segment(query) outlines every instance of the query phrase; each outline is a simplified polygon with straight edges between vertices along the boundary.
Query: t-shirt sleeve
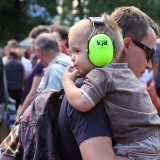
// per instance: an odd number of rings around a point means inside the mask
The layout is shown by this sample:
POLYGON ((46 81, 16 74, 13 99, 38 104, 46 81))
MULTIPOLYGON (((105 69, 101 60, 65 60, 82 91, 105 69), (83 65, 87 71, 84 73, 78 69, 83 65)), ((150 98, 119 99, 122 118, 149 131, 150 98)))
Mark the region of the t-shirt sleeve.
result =
POLYGON ((80 145, 81 142, 87 139, 95 137, 106 136, 111 137, 111 133, 109 125, 109 121, 106 113, 102 103, 98 103, 97 106, 99 107, 94 107, 91 111, 87 112, 80 112, 75 109, 71 106, 69 106, 67 112, 71 128, 72 128, 73 133, 78 145, 80 145))
POLYGON ((39 63, 36 69, 35 74, 37 76, 42 76, 42 71, 43 73, 44 66, 40 63, 40 65, 39 63))
POLYGON ((109 75, 104 69, 100 69, 96 68, 97 69, 94 69, 87 74, 85 78, 84 83, 81 88, 80 91, 81 89, 81 91, 88 99, 93 105, 94 106, 102 99, 106 96, 106 94, 109 90, 111 82, 111 79, 109 75))

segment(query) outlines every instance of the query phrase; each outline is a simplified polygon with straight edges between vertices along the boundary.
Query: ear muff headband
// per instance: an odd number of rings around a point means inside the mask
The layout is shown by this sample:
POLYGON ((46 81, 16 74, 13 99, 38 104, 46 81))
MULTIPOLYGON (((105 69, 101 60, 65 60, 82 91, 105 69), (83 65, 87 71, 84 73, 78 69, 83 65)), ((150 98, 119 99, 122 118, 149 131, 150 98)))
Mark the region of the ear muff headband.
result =
MULTIPOLYGON (((104 34, 98 34, 94 36, 93 36, 89 42, 88 40, 88 53, 89 59, 91 62, 93 64, 98 67, 103 67, 111 63, 112 60, 114 55, 114 46, 113 42, 114 43, 110 37, 104 34)), ((101 18, 101 19, 98 16, 98 20, 100 19, 101 20, 99 24, 99 20, 98 23, 98 25, 105 25, 104 22, 105 21, 101 18), (102 21, 102 19, 103 20, 103 24, 102 21)), ((92 22, 94 23, 93 19, 94 19, 92 16, 92 22)), ((96 24, 97 22, 97 18, 95 22, 96 24)))

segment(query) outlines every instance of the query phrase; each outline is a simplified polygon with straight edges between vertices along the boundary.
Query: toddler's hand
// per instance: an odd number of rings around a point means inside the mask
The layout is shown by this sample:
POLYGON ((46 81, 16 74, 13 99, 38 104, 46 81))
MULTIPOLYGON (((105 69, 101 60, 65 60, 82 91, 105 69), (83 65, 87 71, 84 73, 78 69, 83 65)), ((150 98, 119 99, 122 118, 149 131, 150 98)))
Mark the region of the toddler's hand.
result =
POLYGON ((74 66, 69 66, 66 68, 66 72, 65 70, 63 77, 62 82, 69 81, 73 81, 73 82, 77 79, 78 73, 78 71, 76 70, 74 70, 74 66))

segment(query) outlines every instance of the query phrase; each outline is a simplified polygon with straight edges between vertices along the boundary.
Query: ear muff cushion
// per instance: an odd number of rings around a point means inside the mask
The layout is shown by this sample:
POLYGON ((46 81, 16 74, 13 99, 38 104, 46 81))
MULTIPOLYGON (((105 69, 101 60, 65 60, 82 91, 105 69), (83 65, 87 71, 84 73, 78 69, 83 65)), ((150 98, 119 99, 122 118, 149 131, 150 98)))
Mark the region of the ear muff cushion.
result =
POLYGON ((112 60, 114 53, 114 48, 113 43, 110 37, 104 34, 99 34, 92 37, 92 38, 89 42, 88 46, 89 58, 92 64, 93 64, 98 67, 102 67, 108 65, 112 60))

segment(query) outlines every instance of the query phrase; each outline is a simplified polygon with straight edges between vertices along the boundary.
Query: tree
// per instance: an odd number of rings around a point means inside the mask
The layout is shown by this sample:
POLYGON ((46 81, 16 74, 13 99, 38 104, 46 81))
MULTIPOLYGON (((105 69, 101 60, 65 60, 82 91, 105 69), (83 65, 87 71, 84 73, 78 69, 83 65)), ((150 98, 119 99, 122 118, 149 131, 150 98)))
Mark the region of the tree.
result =
POLYGON ((159 9, 160 5, 160 1, 158 0, 144 0, 146 1, 140 0, 113 0, 108 0, 110 1, 102 0, 63 0, 61 5, 64 9, 62 13, 62 15, 63 19, 67 19, 68 14, 71 14, 72 12, 73 17, 79 17, 79 19, 81 19, 85 17, 94 16, 99 16, 103 13, 105 12, 109 14, 116 8, 120 6, 135 6, 139 8, 150 16, 158 23, 160 23, 159 14, 160 16, 160 11, 159 9), (73 5, 74 4, 76 5, 73 5))
MULTIPOLYGON (((47 25, 51 23, 46 22, 39 17, 35 17, 35 18, 29 16, 27 12, 30 4, 35 2, 36 4, 36 1, 26 0, 6 0, 4 1, 0 1, 0 42, 6 42, 2 44, 4 45, 9 39, 16 39, 19 41, 25 38, 29 33, 34 26, 41 24, 45 24, 47 25)), ((49 10, 52 16, 57 14, 57 13, 56 9, 57 5, 54 1, 50 0, 46 0, 44 1, 40 0, 40 4, 44 5, 45 8, 46 6, 48 11, 49 10)))
POLYGON ((27 12, 30 5, 33 4, 37 4, 45 8, 50 16, 54 19, 57 15, 60 17, 60 24, 65 25, 71 26, 75 21, 76 20, 86 18, 90 16, 99 16, 103 13, 105 12, 109 14, 116 8, 120 6, 129 6, 133 5, 139 8, 146 13, 157 22, 160 23, 159 14, 160 16, 160 11, 159 9, 160 5, 160 1, 158 0, 144 0, 146 1, 140 0, 107 0, 109 1, 103 0, 1 0, 0 3, 0 41, 7 41, 10 39, 14 38, 20 41, 21 40, 25 38, 33 27, 40 24, 49 24, 49 22, 47 22, 39 16, 40 17, 30 17, 27 12))
POLYGON ((5 40, 13 38, 18 39, 19 39, 19 37, 23 36, 23 30, 27 29, 28 26, 27 26, 25 22, 26 16, 24 11, 25 9, 25 2, 23 5, 20 1, 16 0, 10 0, 6 1, 0 1, 0 35, 0 39, 5 40))

